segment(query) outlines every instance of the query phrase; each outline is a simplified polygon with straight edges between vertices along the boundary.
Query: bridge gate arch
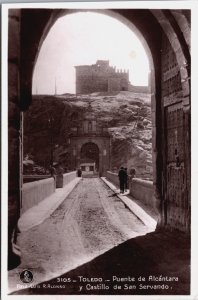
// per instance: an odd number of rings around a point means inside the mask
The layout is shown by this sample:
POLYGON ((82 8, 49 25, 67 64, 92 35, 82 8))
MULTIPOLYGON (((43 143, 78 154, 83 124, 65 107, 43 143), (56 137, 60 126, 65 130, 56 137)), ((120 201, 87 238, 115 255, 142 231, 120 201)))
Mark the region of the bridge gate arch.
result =
MULTIPOLYGON (((158 200, 161 218, 160 222, 161 226, 190 232, 190 101, 190 10, 130 9, 125 10, 119 9, 107 9, 99 12, 116 18, 131 28, 135 29, 143 43, 147 51, 150 60, 151 74, 153 137, 153 162, 155 195, 158 200)), ((58 18, 64 15, 77 12, 76 10, 54 9, 9 9, 8 67, 9 129, 9 187, 9 241, 20 214, 21 168, 21 154, 22 112, 28 109, 31 104, 32 95, 32 77, 37 57, 45 37, 58 18)))
MULTIPOLYGON (((71 156, 73 160, 72 164, 75 169, 79 168, 81 160, 86 152, 82 153, 82 149, 84 151, 89 150, 89 145, 94 145, 94 149, 96 158, 97 159, 96 164, 99 168, 98 171, 100 176, 105 176, 107 171, 110 169, 110 139, 108 136, 104 137, 100 137, 100 136, 93 138, 78 136, 80 137, 76 137, 70 138, 71 143, 70 146, 71 156)), ((90 153, 90 158, 92 155, 92 153, 90 153)))

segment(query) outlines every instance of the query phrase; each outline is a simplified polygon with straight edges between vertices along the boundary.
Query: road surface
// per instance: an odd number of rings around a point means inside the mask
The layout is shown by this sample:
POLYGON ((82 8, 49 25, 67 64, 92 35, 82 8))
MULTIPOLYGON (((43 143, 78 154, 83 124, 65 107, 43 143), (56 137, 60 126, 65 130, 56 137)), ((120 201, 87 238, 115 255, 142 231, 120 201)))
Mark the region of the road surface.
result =
POLYGON ((25 232, 21 233, 19 240, 22 252, 22 264, 16 269, 9 273, 10 286, 11 290, 15 289, 16 283, 20 283, 18 279, 21 271, 25 269, 31 270, 34 275, 34 284, 59 276, 64 273, 76 268, 84 263, 88 262, 118 245, 130 239, 147 233, 148 229, 122 202, 112 190, 99 178, 83 178, 77 186, 52 215, 41 224, 25 232))

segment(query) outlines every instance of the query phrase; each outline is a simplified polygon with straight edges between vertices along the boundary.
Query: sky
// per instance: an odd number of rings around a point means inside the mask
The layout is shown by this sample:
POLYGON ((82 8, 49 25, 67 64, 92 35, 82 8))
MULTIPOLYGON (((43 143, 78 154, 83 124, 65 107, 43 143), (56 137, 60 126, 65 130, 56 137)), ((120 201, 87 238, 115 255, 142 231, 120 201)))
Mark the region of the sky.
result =
POLYGON ((116 66, 117 69, 129 69, 129 80, 134 85, 148 85, 149 62, 145 51, 140 41, 137 37, 126 25, 114 18, 99 13, 87 12, 79 12, 59 18, 49 32, 41 47, 35 67, 33 77, 32 94, 56 94, 71 93, 75 93, 75 70, 74 66, 79 65, 88 65, 95 64, 97 60, 109 60, 110 66, 116 66))

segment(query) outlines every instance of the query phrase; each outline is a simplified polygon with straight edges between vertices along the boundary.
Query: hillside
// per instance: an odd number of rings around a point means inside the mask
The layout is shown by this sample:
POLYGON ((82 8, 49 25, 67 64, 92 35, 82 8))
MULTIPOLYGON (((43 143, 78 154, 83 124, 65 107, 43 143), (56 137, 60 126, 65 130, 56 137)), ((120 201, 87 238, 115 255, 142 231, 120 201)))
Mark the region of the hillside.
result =
MULTIPOLYGON (((124 91, 117 93, 95 93, 87 95, 77 95, 66 94, 59 96, 47 96, 37 95, 33 97, 33 104, 28 112, 25 113, 24 128, 25 141, 24 154, 30 154, 37 163, 42 164, 46 166, 50 158, 50 149, 53 145, 54 157, 60 160, 61 152, 67 153, 69 146, 67 142, 70 129, 73 123, 73 117, 75 113, 77 117, 76 123, 85 114, 90 103, 92 111, 100 125, 107 128, 111 136, 112 146, 112 169, 116 170, 122 165, 129 168, 136 167, 138 177, 152 178, 152 130, 150 100, 150 95, 144 94, 136 94, 124 91)), ((69 152, 68 154, 68 169, 69 167, 69 152)))

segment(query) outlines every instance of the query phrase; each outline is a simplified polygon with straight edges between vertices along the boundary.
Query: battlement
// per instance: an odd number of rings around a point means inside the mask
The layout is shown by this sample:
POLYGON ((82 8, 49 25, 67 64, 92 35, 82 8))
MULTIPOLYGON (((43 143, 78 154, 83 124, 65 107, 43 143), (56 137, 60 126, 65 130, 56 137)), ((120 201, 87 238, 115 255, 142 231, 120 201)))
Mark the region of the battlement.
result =
POLYGON ((110 66, 108 60, 96 60, 96 64, 90 65, 85 65, 75 66, 76 72, 76 93, 81 94, 91 93, 96 92, 115 91, 128 90, 129 78, 129 71, 127 70, 118 69, 114 66, 115 67, 110 66))

